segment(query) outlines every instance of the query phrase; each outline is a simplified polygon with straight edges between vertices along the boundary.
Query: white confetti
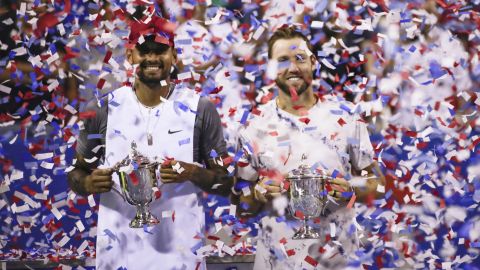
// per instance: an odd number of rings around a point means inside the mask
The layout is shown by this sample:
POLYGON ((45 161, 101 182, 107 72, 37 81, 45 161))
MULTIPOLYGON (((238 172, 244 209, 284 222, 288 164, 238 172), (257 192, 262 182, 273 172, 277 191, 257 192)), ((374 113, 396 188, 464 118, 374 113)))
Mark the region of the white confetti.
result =
POLYGON ((49 153, 45 153, 39 154, 34 155, 34 158, 38 160, 42 160, 52 158, 54 156, 53 152, 49 153))
POLYGON ((50 163, 48 162, 42 161, 40 165, 42 168, 48 169, 52 169, 54 165, 54 163, 50 163))
POLYGON ((86 248, 88 247, 88 241, 86 240, 85 239, 79 247, 77 251, 81 254, 85 249, 86 248))
POLYGON ((61 213, 57 208, 53 207, 52 207, 51 211, 57 220, 60 220, 62 218, 62 214, 61 213))
POLYGON ((192 77, 191 72, 183 72, 185 73, 181 73, 177 75, 178 80, 183 80, 190 79, 192 77))
POLYGON ((253 36, 253 39, 258 40, 265 30, 266 29, 262 26, 260 26, 255 32, 253 36))
POLYGON ((2 92, 6 94, 10 94, 11 90, 11 88, 6 86, 2 84, 0 84, 0 92, 2 92))
POLYGON ((53 80, 51 84, 47 85, 49 86, 47 87, 50 92, 51 92, 57 88, 57 86, 58 88, 60 84, 59 84, 58 80, 53 80))
POLYGON ((247 197, 251 195, 250 187, 248 186, 242 188, 242 192, 245 197, 247 197))
POLYGON ((93 195, 89 195, 88 198, 88 200, 89 206, 93 208, 93 206, 94 208, 96 204, 94 199, 93 195))
POLYGON ((79 220, 75 223, 76 225, 76 226, 80 232, 83 232, 85 230, 85 226, 83 224, 81 220, 79 220))
POLYGON ((331 64, 327 59, 324 58, 320 61, 328 68, 334 70, 337 68, 331 64))
POLYGON ((59 246, 62 247, 66 244, 67 244, 67 243, 70 239, 69 237, 65 235, 58 243, 59 246))
POLYGON ((329 224, 330 226, 330 235, 332 238, 335 237, 336 233, 336 227, 335 223, 331 223, 329 224))
POLYGON ((320 29, 324 27, 324 22, 320 21, 312 21, 311 26, 311 28, 318 29, 320 29))

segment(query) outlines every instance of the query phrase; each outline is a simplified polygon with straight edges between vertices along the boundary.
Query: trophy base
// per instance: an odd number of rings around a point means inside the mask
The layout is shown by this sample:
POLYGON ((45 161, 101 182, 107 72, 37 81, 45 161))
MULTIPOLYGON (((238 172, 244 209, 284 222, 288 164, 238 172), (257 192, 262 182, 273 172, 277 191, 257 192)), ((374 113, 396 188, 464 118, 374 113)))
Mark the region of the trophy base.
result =
POLYGON ((309 226, 306 226, 302 227, 296 232, 292 238, 293 239, 295 240, 300 239, 318 239, 320 238, 320 234, 311 227, 309 226))
POLYGON ((129 227, 132 228, 142 228, 146 225, 147 226, 153 226, 159 223, 159 221, 155 216, 150 213, 146 212, 148 213, 137 213, 137 214, 134 219, 130 222, 129 227))

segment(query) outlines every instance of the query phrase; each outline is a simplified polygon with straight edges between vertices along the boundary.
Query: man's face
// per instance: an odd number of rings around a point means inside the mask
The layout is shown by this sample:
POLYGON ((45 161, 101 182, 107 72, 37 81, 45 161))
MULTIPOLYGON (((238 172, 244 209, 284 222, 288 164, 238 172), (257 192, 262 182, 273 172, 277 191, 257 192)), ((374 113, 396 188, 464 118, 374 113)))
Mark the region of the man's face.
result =
POLYGON ((277 74, 275 81, 278 87, 287 95, 291 96, 292 91, 296 92, 298 96, 304 93, 308 89, 310 88, 313 77, 313 71, 315 60, 313 55, 309 55, 307 46, 304 40, 300 38, 295 38, 291 39, 279 39, 273 44, 271 56, 272 59, 277 61, 278 65, 277 74))
POLYGON ((173 48, 161 43, 157 43, 152 40, 147 40, 141 44, 139 44, 132 50, 127 50, 127 57, 130 64, 138 64, 137 75, 139 80, 146 84, 157 84, 161 81, 170 78, 170 73, 172 65, 176 62, 176 54, 173 48))

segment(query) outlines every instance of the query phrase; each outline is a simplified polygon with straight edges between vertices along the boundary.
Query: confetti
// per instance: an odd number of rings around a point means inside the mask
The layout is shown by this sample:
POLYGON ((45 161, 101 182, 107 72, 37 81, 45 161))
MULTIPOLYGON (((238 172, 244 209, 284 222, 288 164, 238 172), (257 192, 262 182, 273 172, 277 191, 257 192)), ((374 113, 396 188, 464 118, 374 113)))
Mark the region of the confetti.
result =
MULTIPOLYGON (((275 6, 267 2, 243 1, 233 10, 218 7, 206 12, 205 24, 192 27, 191 32, 175 40, 177 46, 193 46, 189 57, 178 68, 178 81, 190 81, 197 92, 212 99, 221 116, 231 158, 218 161, 219 165, 228 165, 227 172, 234 176, 235 168, 249 169, 250 164, 235 147, 236 130, 255 124, 254 119, 268 111, 261 107, 280 93, 274 82, 278 71, 286 67, 268 58, 266 41, 279 26, 296 22, 301 32, 308 35, 315 50, 306 52, 317 56, 312 88, 322 103, 332 97, 343 105, 329 108, 323 117, 335 119, 332 126, 349 130, 348 136, 324 134, 329 147, 337 147, 336 142, 348 144, 339 154, 343 164, 328 171, 348 179, 351 185, 361 190, 367 187, 368 174, 362 165, 361 176, 345 174, 358 168, 345 166, 358 155, 352 153, 362 145, 350 123, 351 117, 364 116, 372 143, 374 156, 386 177, 386 185, 377 185, 376 192, 382 197, 360 200, 354 193, 343 206, 355 211, 355 218, 345 232, 337 223, 335 236, 360 234, 365 244, 351 252, 356 255, 350 264, 374 268, 434 268, 451 269, 475 267, 475 260, 470 251, 479 247, 476 216, 473 210, 480 199, 478 181, 478 105, 479 50, 478 11, 472 3, 434 1, 435 15, 424 3, 374 2, 329 5, 327 0, 313 3, 298 1, 275 6), (222 62, 198 71, 199 64, 214 60, 222 62), (262 9, 263 16, 250 10, 262 9), (266 46, 253 46, 252 40, 266 46)), ((0 191, 0 224, 11 231, 0 235, 0 243, 8 252, 3 256, 8 260, 24 259, 53 261, 63 258, 88 258, 94 256, 97 205, 93 196, 73 196, 66 192, 65 174, 74 170, 72 156, 79 133, 96 114, 83 111, 90 99, 97 97, 99 104, 105 103, 101 97, 108 97, 110 107, 120 106, 108 92, 134 82, 134 67, 125 60, 124 49, 129 48, 127 19, 135 10, 135 3, 104 5, 74 1, 19 2, 0 23, 6 27, 8 43, 0 42, 0 68, 8 80, 0 82, 1 126, 9 130, 1 136, 0 162, 2 169, 0 191), (68 77, 78 81, 78 98, 66 99, 65 81, 68 77), (26 22, 32 30, 9 31, 10 27, 25 29, 26 22), (11 105, 16 108, 4 114, 11 105)), ((211 219, 218 207, 225 207, 218 219, 207 223, 213 230, 232 231, 228 241, 244 237, 239 244, 219 239, 218 246, 198 246, 195 251, 198 256, 252 254, 256 240, 251 234, 259 228, 259 222, 225 217, 236 213, 228 199, 217 199, 211 205, 211 219)), ((297 150, 310 147, 292 138, 286 140, 280 128, 268 126, 269 120, 258 125, 267 130, 259 136, 272 137, 277 148, 297 150)), ((171 20, 193 24, 189 17, 196 5, 184 1, 176 10, 167 8, 171 20)), ((324 128, 313 115, 299 117, 305 134, 314 136, 324 128)), ((333 260, 341 257, 336 248, 343 240, 331 239, 319 252, 333 260)), ((274 243, 282 246, 273 255, 289 261, 302 253, 282 243, 274 243)), ((100 161, 105 145, 100 145, 91 151, 97 155, 85 159, 90 165, 100 161)), ((309 253, 302 267, 322 265, 321 260, 309 253)), ((147 15, 158 11, 160 4, 142 1, 151 7, 143 20, 154 21, 147 15)), ((238 186, 236 193, 251 197, 250 183, 246 186, 238 186)), ((281 159, 293 168, 298 157, 286 155, 281 159)), ((274 220, 287 224, 292 220, 290 212, 274 220)), ((178 113, 191 112, 186 104, 175 104, 178 113)), ((103 134, 87 134, 87 140, 104 140, 103 134)), ((259 145, 252 144, 245 147, 245 153, 254 154, 259 145)), ((331 223, 320 217, 316 225, 329 227, 331 223)), ((298 92, 291 88, 292 100, 301 100, 298 92)), ((315 161, 317 168, 328 168, 329 163, 315 161)), ((215 159, 224 153, 212 151, 206 154, 215 159)), ((161 35, 154 38, 167 44, 171 40, 161 35)), ((194 142, 186 139, 178 141, 180 147, 194 142)), ((251 181, 257 174, 252 168, 251 181)), ((205 5, 210 8, 212 1, 206 1, 205 5)), ((239 210, 250 208, 240 204, 239 210)), ((174 30, 174 23, 165 27, 174 30)), ((144 43, 143 34, 137 40, 144 43)), ((275 161, 260 159, 261 163, 275 161)), ((305 42, 300 47, 308 50, 305 42)))

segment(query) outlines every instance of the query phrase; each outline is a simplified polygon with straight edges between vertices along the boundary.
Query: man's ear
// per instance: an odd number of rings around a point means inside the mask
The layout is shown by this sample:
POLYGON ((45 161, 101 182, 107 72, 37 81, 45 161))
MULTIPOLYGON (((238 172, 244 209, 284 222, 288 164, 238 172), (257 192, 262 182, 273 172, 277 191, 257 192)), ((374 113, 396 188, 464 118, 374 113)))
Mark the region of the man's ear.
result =
POLYGON ((310 57, 311 62, 312 66, 312 71, 314 71, 316 69, 318 61, 316 57, 312 54, 310 57))
POLYGON ((126 56, 127 60, 129 63, 129 64, 133 65, 133 49, 127 49, 126 52, 126 56))

